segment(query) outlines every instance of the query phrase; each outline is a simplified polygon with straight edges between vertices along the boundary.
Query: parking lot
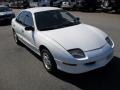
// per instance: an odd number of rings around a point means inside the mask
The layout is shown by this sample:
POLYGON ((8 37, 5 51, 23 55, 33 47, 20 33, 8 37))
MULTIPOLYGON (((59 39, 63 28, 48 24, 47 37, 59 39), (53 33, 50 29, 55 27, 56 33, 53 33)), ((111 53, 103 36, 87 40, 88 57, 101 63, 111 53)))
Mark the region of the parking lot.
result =
MULTIPOLYGON (((27 48, 27 47, 23 45, 21 46, 17 46, 14 41, 12 35, 11 26, 8 24, 1 23, 0 26, 0 90, 120 90, 120 40, 120 14, 113 14, 97 12, 96 13, 84 12, 83 12, 69 11, 73 14, 78 17, 80 17, 81 22, 95 26, 101 29, 109 35, 110 35, 113 40, 115 43, 115 54, 113 59, 112 60, 106 67, 86 73, 78 75, 70 75, 59 71, 54 74, 51 74, 47 72, 44 68, 39 56, 38 56, 27 48)), ((14 11, 16 14, 20 11, 16 9, 14 11)))

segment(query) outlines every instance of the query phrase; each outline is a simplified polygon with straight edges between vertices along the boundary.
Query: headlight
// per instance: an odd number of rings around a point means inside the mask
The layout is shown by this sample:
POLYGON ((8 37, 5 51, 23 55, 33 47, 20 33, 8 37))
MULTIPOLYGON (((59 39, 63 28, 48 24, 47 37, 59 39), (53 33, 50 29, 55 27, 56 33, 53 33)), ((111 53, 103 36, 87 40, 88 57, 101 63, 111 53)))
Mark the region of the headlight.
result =
POLYGON ((105 37, 107 38, 105 39, 110 46, 113 47, 113 43, 111 39, 109 37, 105 37))
POLYGON ((72 49, 67 51, 75 58, 85 58, 85 56, 84 52, 80 49, 72 49))

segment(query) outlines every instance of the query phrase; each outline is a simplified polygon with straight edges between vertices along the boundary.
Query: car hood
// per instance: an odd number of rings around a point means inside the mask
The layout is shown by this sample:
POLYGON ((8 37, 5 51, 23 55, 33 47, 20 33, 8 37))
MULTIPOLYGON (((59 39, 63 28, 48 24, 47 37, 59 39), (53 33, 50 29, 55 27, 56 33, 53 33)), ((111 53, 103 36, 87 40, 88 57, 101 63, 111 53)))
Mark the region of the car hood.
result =
POLYGON ((46 35, 49 38, 53 39, 55 41, 67 50, 78 48, 82 49, 83 51, 87 51, 96 49, 101 47, 105 45, 106 41, 105 40, 105 36, 106 34, 94 27, 89 25, 84 24, 80 24, 78 25, 72 26, 64 28, 62 28, 54 30, 45 31, 43 32, 45 36, 46 35))

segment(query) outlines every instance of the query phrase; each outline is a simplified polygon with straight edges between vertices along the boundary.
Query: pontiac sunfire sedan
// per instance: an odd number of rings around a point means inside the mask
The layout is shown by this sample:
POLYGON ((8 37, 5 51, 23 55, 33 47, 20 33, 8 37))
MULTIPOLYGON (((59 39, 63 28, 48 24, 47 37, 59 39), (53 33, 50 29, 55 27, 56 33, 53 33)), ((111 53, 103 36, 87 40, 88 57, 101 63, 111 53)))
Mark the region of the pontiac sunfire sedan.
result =
POLYGON ((12 20, 12 27, 14 38, 16 43, 19 44, 22 42, 24 44, 36 53, 41 56, 43 63, 43 64, 47 71, 52 72, 58 69, 65 72, 75 74, 87 72, 104 66, 112 59, 113 55, 114 44, 110 37, 106 34, 97 28, 86 24, 81 23, 78 18, 75 17, 71 14, 70 13, 59 8, 51 7, 36 7, 38 8, 34 8, 26 9, 20 12, 20 13, 17 17, 12 20))

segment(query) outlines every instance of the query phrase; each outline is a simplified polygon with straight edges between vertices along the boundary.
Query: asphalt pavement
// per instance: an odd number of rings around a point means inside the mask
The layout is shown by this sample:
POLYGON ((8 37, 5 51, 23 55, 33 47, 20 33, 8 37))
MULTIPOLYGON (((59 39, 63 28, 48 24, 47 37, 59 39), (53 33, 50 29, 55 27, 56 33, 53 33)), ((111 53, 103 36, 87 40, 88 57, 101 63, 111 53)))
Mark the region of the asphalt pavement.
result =
MULTIPOLYGON (((105 32, 112 38, 115 43, 115 53, 114 57, 110 63, 106 66, 102 68, 82 74, 76 75, 72 75, 64 73, 60 71, 57 72, 53 74, 48 73, 44 68, 42 63, 40 57, 34 53, 25 46, 24 45, 20 46, 17 46, 14 41, 13 38, 10 24, 9 23, 7 24, 2 22, 0 25, 0 90, 120 90, 120 14, 111 14, 99 12, 94 13, 86 12, 75 12, 71 11, 71 13, 78 17, 80 17, 81 22, 95 26, 99 28, 105 32)), ((15 10, 13 11, 17 14, 20 10, 15 10)))

